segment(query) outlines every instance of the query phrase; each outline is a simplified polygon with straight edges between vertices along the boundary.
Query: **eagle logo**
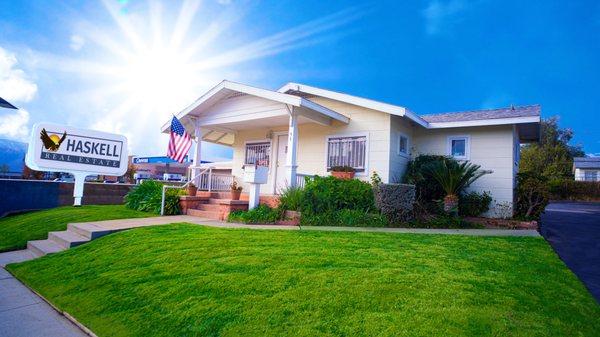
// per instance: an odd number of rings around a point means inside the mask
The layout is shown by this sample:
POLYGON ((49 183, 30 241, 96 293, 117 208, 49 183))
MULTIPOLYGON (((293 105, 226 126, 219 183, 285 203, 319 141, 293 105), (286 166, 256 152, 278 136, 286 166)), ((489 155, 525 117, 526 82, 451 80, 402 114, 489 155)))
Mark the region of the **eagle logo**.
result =
POLYGON ((42 141, 45 148, 46 149, 53 152, 57 151, 62 143, 65 139, 68 133, 64 132, 62 136, 63 137, 60 137, 56 134, 48 135, 47 131, 43 128, 40 134, 40 137, 42 141))

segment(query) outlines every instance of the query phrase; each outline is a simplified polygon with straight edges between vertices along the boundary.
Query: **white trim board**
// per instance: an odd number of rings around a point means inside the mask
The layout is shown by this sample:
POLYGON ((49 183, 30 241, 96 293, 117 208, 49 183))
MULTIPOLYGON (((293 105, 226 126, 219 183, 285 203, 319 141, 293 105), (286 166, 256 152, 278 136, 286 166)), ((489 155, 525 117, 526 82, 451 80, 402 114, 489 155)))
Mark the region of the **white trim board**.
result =
POLYGON ((374 110, 381 111, 386 113, 403 117, 405 116, 424 127, 427 127, 428 123, 418 116, 409 110, 403 107, 359 97, 333 91, 318 88, 306 85, 291 82, 276 90, 281 93, 284 93, 290 90, 297 91, 327 98, 367 108, 374 110))
POLYGON ((447 122, 429 123, 429 129, 448 128, 483 126, 500 125, 513 124, 534 123, 538 123, 542 120, 540 116, 532 116, 530 117, 499 118, 495 119, 475 120, 467 121, 447 122))

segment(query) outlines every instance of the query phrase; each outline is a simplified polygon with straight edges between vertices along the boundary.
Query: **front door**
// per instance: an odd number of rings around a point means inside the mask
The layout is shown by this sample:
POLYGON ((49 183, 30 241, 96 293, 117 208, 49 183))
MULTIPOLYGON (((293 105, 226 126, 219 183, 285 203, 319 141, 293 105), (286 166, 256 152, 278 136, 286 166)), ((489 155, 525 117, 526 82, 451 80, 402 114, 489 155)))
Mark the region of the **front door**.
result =
POLYGON ((282 135, 278 135, 277 140, 277 146, 276 168, 276 172, 275 193, 279 194, 285 188, 287 184, 286 179, 286 160, 288 137, 287 133, 282 135))

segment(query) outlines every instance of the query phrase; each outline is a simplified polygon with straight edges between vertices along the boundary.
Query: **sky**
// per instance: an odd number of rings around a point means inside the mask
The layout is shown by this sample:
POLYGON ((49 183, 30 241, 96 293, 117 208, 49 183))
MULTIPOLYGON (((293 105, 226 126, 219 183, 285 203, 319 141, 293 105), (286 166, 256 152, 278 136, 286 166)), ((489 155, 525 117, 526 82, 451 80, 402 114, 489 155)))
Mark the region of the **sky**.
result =
MULTIPOLYGON (((254 1, 220 0, 156 1, 150 0, 54 1, 0 0, 0 96, 19 106, 19 111, 0 109, 0 138, 26 141, 33 123, 54 122, 124 134, 128 137, 132 155, 165 155, 168 136, 160 133, 160 126, 224 78, 273 90, 288 82, 297 82, 404 106, 419 114, 501 107, 511 105, 542 104, 542 117, 560 116, 560 126, 572 128, 575 133, 573 144, 581 144, 588 155, 600 153, 600 1, 425 0, 421 1, 254 1)), ((203 148, 207 160, 221 160, 232 155, 229 149, 211 144, 203 148)))

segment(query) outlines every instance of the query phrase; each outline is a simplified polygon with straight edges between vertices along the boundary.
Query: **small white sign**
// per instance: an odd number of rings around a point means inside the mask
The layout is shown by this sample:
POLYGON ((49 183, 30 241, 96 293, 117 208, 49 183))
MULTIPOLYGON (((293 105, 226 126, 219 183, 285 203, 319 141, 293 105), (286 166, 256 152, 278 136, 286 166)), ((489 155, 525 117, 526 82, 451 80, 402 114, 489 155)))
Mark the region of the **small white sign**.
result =
POLYGON ((75 186, 74 191, 75 205, 80 205, 83 192, 83 183, 87 175, 103 175, 122 176, 127 170, 128 162, 127 141, 126 137, 120 135, 48 123, 40 123, 33 126, 26 157, 26 165, 33 170, 57 172, 67 172, 73 174, 75 178, 75 186))

